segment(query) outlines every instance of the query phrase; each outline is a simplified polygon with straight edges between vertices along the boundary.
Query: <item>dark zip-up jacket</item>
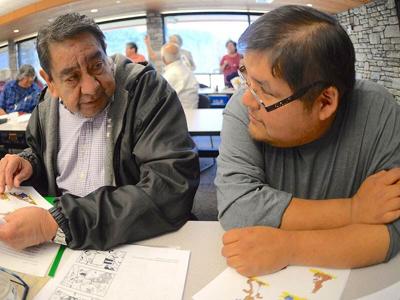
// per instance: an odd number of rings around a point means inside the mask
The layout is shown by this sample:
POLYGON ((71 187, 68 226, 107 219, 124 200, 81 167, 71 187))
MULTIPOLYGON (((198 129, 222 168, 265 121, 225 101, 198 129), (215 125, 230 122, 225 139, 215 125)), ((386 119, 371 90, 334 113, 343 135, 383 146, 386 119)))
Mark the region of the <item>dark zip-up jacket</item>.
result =
POLYGON ((107 116, 111 118, 112 134, 106 150, 105 170, 107 186, 102 187, 84 197, 79 197, 69 194, 61 195, 56 184, 57 170, 58 132, 58 99, 52 99, 48 92, 42 94, 41 101, 32 114, 26 133, 28 148, 20 155, 32 162, 33 174, 27 184, 32 185, 43 194, 57 197, 55 203, 59 213, 55 219, 66 234, 68 246, 75 249, 107 249, 120 244, 130 243, 176 230, 190 218, 194 195, 199 183, 199 166, 197 153, 193 142, 188 133, 184 112, 175 91, 151 68, 132 63, 120 54, 112 58, 115 64, 116 91, 107 116))

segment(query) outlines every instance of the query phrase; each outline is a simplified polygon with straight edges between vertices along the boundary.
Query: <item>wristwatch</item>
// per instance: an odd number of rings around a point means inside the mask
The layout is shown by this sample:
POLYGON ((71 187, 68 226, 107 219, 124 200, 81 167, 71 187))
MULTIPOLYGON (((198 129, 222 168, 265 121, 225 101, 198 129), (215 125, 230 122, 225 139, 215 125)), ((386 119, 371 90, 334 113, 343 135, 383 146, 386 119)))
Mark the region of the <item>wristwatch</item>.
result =
POLYGON ((71 235, 68 223, 68 218, 67 220, 62 212, 60 207, 55 206, 49 209, 50 213, 57 223, 59 227, 58 228, 55 236, 52 241, 59 244, 68 245, 72 238, 71 235))

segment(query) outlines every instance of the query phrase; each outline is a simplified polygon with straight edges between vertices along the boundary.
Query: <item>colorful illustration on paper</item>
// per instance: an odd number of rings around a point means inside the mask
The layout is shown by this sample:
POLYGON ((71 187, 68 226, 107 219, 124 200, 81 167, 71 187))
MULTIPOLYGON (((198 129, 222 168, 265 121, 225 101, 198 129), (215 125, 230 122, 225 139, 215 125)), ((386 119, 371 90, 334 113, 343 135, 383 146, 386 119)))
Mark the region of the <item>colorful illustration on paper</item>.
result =
POLYGON ((13 193, 11 192, 8 194, 17 198, 17 199, 28 203, 33 205, 37 205, 37 204, 34 199, 30 195, 23 192, 17 192, 13 193))
POLYGON ((312 293, 316 293, 323 287, 323 283, 324 283, 331 280, 336 279, 336 277, 332 275, 317 269, 310 269, 310 272, 314 273, 313 278, 314 287, 312 293))
POLYGON ((4 200, 5 201, 9 200, 7 193, 2 193, 4 194, 0 194, 0 200, 4 200))
POLYGON ((308 300, 305 298, 303 298, 295 295, 288 292, 283 292, 280 297, 280 300, 308 300))
POLYGON ((244 291, 246 294, 245 298, 242 299, 244 300, 250 300, 263 299, 262 294, 261 296, 260 289, 266 287, 270 286, 269 285, 268 283, 260 280, 255 277, 252 277, 247 280, 247 284, 249 285, 248 289, 243 289, 243 293, 244 291))

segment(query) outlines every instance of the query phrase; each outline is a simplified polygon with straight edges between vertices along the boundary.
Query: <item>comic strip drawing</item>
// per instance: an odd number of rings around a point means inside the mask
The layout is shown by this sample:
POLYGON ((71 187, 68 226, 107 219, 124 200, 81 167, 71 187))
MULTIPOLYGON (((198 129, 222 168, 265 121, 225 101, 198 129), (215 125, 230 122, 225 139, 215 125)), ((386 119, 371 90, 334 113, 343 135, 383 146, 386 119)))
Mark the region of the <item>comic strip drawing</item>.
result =
POLYGON ((315 269, 310 269, 310 272, 314 273, 313 278, 314 287, 312 293, 316 293, 323 287, 323 283, 330 280, 335 279, 336 279, 336 277, 327 273, 325 273, 319 270, 315 269))
POLYGON ((75 292, 65 290, 58 288, 51 297, 50 300, 96 300, 96 299, 91 297, 79 294, 78 294, 75 292))
POLYGON ((103 251, 85 250, 80 256, 77 262, 78 263, 103 269, 116 272, 121 264, 123 260, 126 255, 126 251, 111 250, 107 251, 103 251))
POLYGON ((107 291, 111 284, 115 275, 111 273, 98 270, 92 269, 77 265, 74 265, 69 272, 60 285, 86 293, 98 296, 106 296, 107 291))
POLYGON ((249 286, 248 290, 244 289, 243 290, 246 294, 245 298, 242 299, 245 300, 250 300, 263 299, 263 298, 260 293, 260 288, 263 287, 267 287, 270 285, 269 284, 258 279, 254 277, 252 277, 247 280, 247 283, 249 286))

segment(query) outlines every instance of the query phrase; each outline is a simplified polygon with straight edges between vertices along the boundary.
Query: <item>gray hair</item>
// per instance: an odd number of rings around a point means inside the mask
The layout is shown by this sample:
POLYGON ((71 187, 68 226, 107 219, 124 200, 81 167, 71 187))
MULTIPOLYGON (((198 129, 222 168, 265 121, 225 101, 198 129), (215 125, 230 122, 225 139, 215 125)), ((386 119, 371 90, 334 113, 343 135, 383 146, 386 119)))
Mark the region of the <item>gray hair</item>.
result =
POLYGON ((106 49, 105 36, 93 19, 77 13, 67 13, 69 14, 62 15, 58 17, 49 25, 44 26, 39 32, 37 38, 37 50, 41 66, 51 79, 51 64, 49 47, 50 43, 63 41, 74 37, 85 32, 93 35, 101 46, 106 55, 106 49))
POLYGON ((171 41, 173 42, 177 44, 178 44, 179 47, 182 47, 183 41, 180 35, 176 34, 172 35, 168 38, 171 40, 171 38, 175 41, 171 41))
POLYGON ((32 65, 28 64, 24 64, 19 68, 18 73, 16 78, 17 80, 21 80, 25 77, 29 77, 34 78, 36 77, 36 74, 34 69, 32 65))
POLYGON ((172 62, 180 60, 181 56, 180 52, 180 48, 178 44, 170 42, 165 44, 164 44, 161 49, 161 56, 163 57, 166 64, 172 63, 172 62))

